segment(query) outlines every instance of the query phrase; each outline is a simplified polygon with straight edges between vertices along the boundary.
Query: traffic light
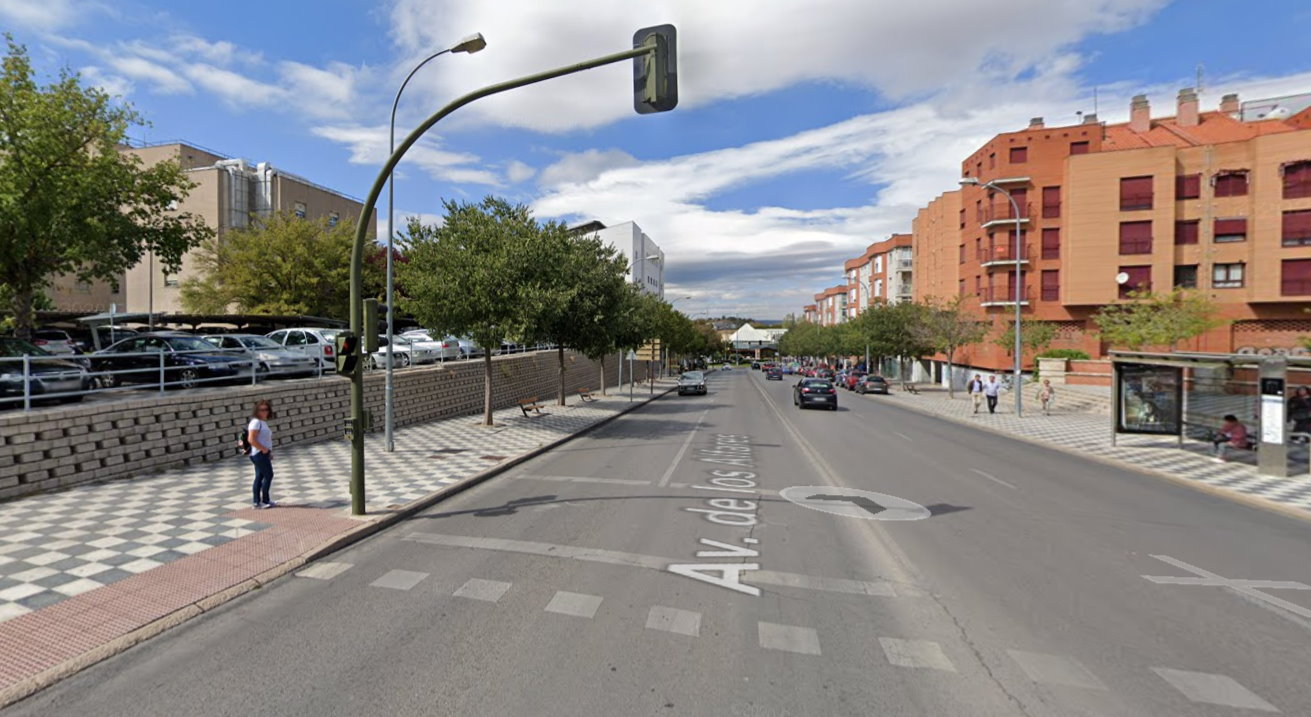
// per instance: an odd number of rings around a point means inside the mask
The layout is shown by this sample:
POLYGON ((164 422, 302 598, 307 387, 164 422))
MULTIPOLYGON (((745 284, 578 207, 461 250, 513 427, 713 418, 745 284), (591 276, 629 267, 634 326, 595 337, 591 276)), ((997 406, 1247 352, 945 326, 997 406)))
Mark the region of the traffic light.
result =
POLYGON ((359 337, 349 331, 340 331, 335 338, 335 357, 337 373, 341 375, 352 375, 357 367, 360 355, 359 350, 359 337))
POLYGON ((668 111, 676 107, 678 101, 676 59, 676 28, 672 25, 667 24, 638 30, 633 37, 633 48, 645 46, 655 47, 653 52, 634 58, 634 108, 640 114, 644 114, 668 111))
POLYGON ((379 349, 379 301, 375 298, 368 298, 363 301, 364 317, 364 324, 363 349, 365 353, 376 353, 379 349))

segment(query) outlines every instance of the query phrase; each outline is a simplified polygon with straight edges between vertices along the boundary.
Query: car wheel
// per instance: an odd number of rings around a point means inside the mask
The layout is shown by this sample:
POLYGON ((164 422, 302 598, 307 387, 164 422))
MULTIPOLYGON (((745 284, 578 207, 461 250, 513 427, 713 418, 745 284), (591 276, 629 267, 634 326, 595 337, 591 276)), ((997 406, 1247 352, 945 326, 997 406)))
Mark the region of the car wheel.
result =
POLYGON ((409 366, 411 362, 410 354, 398 354, 397 363, 398 368, 404 368, 409 366))
POLYGON ((121 383, 119 378, 113 374, 105 374, 94 379, 95 383, 102 389, 109 389, 118 387, 121 383))
POLYGON ((181 370, 178 375, 178 385, 182 388, 189 389, 195 387, 199 380, 199 372, 196 368, 188 367, 181 370))

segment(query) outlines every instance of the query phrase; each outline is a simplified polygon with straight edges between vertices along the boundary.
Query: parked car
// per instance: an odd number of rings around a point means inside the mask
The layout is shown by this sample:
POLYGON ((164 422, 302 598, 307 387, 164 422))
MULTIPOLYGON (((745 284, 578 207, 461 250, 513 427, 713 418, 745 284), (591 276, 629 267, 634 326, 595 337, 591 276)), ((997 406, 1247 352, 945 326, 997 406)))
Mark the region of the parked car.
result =
POLYGON ((426 330, 418 329, 404 332, 400 335, 412 341, 425 345, 425 348, 434 349, 438 351, 441 360, 462 358, 462 352, 459 339, 453 336, 447 336, 439 340, 434 338, 432 333, 426 330), (435 346, 426 346, 431 343, 435 346))
POLYGON ((783 373, 781 369, 777 367, 772 367, 765 372, 766 380, 783 380, 783 373))
POLYGON ((389 360, 394 362, 394 368, 406 368, 414 362, 413 349, 403 337, 397 336, 395 345, 389 346, 385 335, 380 335, 378 341, 379 350, 368 355, 367 366, 372 369, 384 369, 387 365, 389 360))
POLYGON ((885 395, 890 394, 889 385, 884 377, 876 375, 865 375, 857 383, 854 390, 857 394, 880 393, 885 395))
POLYGON ((120 327, 96 326, 70 329, 68 333, 75 341, 80 350, 85 353, 91 353, 106 348, 116 342, 138 335, 139 331, 120 327))
POLYGON ((39 329, 32 332, 32 338, 31 343, 53 355, 81 353, 80 344, 64 329, 39 329))
POLYGON ((163 354, 164 381, 167 385, 184 388, 191 388, 201 383, 229 379, 249 378, 254 362, 246 356, 223 352, 210 343, 198 337, 174 332, 145 333, 119 342, 91 356, 93 372, 99 373, 101 385, 108 387, 131 383, 160 383, 161 354, 163 354))
MULTIPOLYGON (((394 336, 398 347, 405 347, 409 349, 412 364, 422 364, 435 362, 442 359, 444 350, 441 342, 433 341, 426 341, 418 338, 401 335, 394 336)), ((385 335, 381 339, 385 342, 385 335)))
POLYGON ((679 395, 695 394, 702 395, 707 395, 706 378, 704 373, 700 371, 687 371, 680 375, 677 389, 679 395))
POLYGON ((762 366, 761 362, 757 361, 753 361, 751 365, 751 370, 761 370, 762 366))
MULTIPOLYGON (((59 358, 42 348, 30 342, 12 337, 0 337, 0 375, 0 397, 21 399, 25 394, 35 397, 51 394, 77 392, 92 388, 88 372, 79 364, 59 358), (26 371, 21 360, 23 356, 28 356, 26 371)), ((62 396, 55 400, 74 402, 82 400, 83 394, 62 396)), ((0 403, 0 407, 14 403, 7 400, 0 403)))
POLYGON ((221 349, 244 355, 257 362, 256 371, 261 377, 280 376, 305 376, 317 374, 317 366, 314 358, 303 353, 287 349, 266 336, 247 334, 227 334, 202 337, 208 342, 221 349))
POLYGON ((335 340, 340 331, 336 329, 316 328, 290 328, 275 331, 267 334, 268 337, 285 348, 318 359, 322 372, 335 372, 335 340))
POLYGON ((866 371, 851 370, 844 373, 842 387, 848 390, 854 390, 855 387, 860 379, 866 375, 866 371))
POLYGON ((813 406, 823 407, 836 411, 838 406, 837 401, 837 393, 834 384, 827 380, 806 378, 798 382, 794 387, 794 403, 800 410, 813 406))

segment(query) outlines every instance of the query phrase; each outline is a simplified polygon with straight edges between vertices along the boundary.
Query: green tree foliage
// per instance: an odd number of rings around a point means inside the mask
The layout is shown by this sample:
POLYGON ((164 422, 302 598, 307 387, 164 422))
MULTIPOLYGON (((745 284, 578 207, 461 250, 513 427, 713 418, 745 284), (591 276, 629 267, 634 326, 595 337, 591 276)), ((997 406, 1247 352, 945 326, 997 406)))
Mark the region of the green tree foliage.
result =
MULTIPOLYGON (((205 242, 193 255, 198 269, 194 277, 183 281, 179 291, 182 305, 188 312, 208 314, 236 311, 240 313, 275 315, 309 315, 344 319, 349 313, 350 258, 354 240, 355 224, 353 220, 344 220, 332 227, 326 218, 315 220, 300 219, 290 213, 279 213, 248 228, 230 231, 220 239, 205 242)), ((377 247, 364 266, 365 296, 382 296, 385 285, 385 249, 377 247)))
POLYGON ((508 338, 525 335, 532 312, 525 307, 525 299, 536 300, 532 283, 540 280, 539 253, 533 245, 541 233, 528 208, 489 196, 477 204, 444 201, 445 219, 440 226, 427 226, 411 218, 405 243, 408 261, 399 265, 398 277, 406 291, 400 307, 413 315, 422 325, 440 333, 467 336, 484 349, 484 425, 492 425, 492 353, 508 338))
POLYGON ((126 142, 128 128, 143 122, 129 105, 115 104, 103 90, 82 85, 79 76, 64 69, 50 85, 38 86, 26 49, 6 35, 8 49, 0 73, 0 283, 9 288, 9 311, 20 334, 26 335, 32 327, 35 298, 59 275, 71 275, 86 282, 97 279, 113 281, 151 252, 164 271, 178 272, 184 253, 213 234, 197 217, 172 210, 193 187, 175 162, 162 162, 146 167, 138 157, 119 151, 126 142))
POLYGON ((1196 337, 1223 324, 1216 316, 1218 309, 1214 302, 1197 292, 1177 288, 1168 293, 1156 294, 1149 291, 1136 291, 1131 293, 1129 302, 1106 305, 1092 317, 1099 328, 1103 340, 1113 345, 1137 350, 1146 347, 1163 347, 1173 351, 1180 342, 1196 337))
POLYGON ((946 357, 949 397, 954 397, 954 381, 952 377, 954 355, 959 348, 979 342, 986 336, 989 326, 964 306, 965 296, 958 295, 950 299, 940 299, 930 296, 921 307, 917 331, 930 350, 922 353, 940 352, 946 357))
MULTIPOLYGON (((1040 352, 1047 348, 1056 337, 1057 329, 1053 322, 1030 319, 1021 319, 1021 344, 1023 351, 1040 352)), ((1000 347, 1009 351, 1013 350, 1015 341, 1015 325, 1013 321, 1007 321, 1002 325, 1000 333, 994 338, 994 343, 1000 347)))

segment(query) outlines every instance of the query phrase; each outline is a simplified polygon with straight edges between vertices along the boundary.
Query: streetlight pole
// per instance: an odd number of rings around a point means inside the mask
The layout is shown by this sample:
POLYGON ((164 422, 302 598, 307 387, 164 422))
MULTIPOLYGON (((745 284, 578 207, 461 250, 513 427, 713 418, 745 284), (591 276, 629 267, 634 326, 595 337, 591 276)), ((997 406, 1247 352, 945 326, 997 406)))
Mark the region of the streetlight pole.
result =
POLYGON ((1022 216, 1019 206, 1010 192, 992 182, 980 183, 977 178, 967 177, 959 181, 963 186, 977 186, 1003 194, 1008 200, 1012 208, 1015 225, 1014 260, 1015 285, 1014 304, 1013 389, 1015 393, 1015 409, 1017 417, 1022 417, 1022 304, 1023 286, 1022 281, 1023 271, 1022 216))
MULTIPOLYGON (((388 358, 385 371, 384 412, 385 452, 394 452, 394 365, 395 351, 393 346, 394 334, 394 175, 388 174, 388 223, 385 300, 387 308, 386 331, 388 358)), ((462 39, 458 44, 429 55, 415 66, 406 77, 395 95, 389 121, 389 155, 395 151, 395 124, 398 105, 403 91, 418 70, 437 57, 450 53, 466 52, 472 54, 486 47, 486 42, 480 32, 462 39)), ((376 331, 376 327, 367 327, 371 331, 376 331)))

